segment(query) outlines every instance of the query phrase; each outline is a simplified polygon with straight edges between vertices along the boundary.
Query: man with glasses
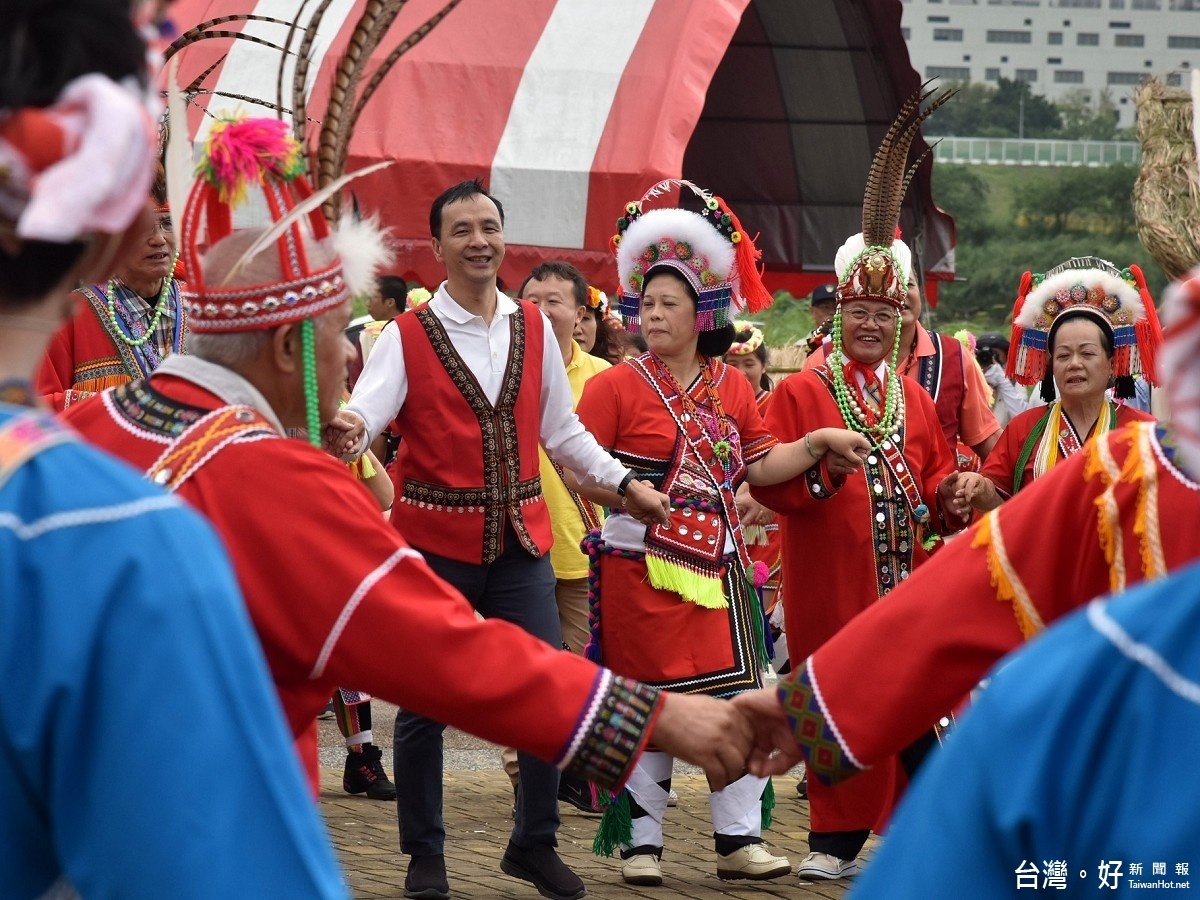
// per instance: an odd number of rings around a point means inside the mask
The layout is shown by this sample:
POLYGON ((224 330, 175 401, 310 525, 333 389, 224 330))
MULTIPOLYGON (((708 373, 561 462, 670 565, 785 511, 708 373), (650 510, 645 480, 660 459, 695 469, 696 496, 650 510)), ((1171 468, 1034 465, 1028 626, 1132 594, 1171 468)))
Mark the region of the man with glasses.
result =
POLYGON ((184 353, 187 334, 187 320, 175 278, 176 239, 167 200, 165 175, 160 165, 147 202, 154 208, 154 216, 146 216, 144 231, 125 243, 125 255, 115 264, 113 277, 104 283, 81 286, 76 293, 80 299, 76 313, 55 335, 38 370, 35 387, 50 407, 60 411, 100 391, 149 376, 168 355, 184 353))
MULTIPOLYGON (((796 440, 817 427, 846 427, 864 434, 875 445, 862 469, 846 477, 831 477, 823 463, 787 484, 752 488, 753 497, 783 516, 783 598, 790 659, 805 659, 853 618, 906 579, 942 537, 966 524, 951 512, 956 458, 943 435, 934 402, 916 381, 896 373, 901 315, 906 299, 911 253, 898 239, 889 246, 866 245, 860 233, 838 251, 838 301, 827 358, 822 363, 782 382, 776 390, 765 423, 780 441, 796 440)), ((931 738, 835 789, 810 779, 808 787, 812 827, 809 853, 798 873, 804 880, 838 880, 857 872, 856 858, 871 831, 878 828, 931 738)), ((809 690, 803 671, 797 673, 795 690, 809 690)), ((831 734, 830 747, 836 755, 838 744, 831 734)))

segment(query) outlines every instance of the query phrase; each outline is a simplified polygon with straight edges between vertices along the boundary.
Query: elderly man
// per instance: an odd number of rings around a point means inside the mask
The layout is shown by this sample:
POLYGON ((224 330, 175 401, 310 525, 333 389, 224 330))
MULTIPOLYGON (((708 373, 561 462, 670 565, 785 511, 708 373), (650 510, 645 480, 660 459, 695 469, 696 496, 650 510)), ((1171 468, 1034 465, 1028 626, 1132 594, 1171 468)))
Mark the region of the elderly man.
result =
MULTIPOLYGON (((230 233, 229 208, 218 198, 234 193, 228 184, 202 182, 193 190, 186 213, 183 254, 192 277, 188 299, 195 337, 194 355, 170 358, 149 380, 117 389, 68 412, 74 426, 201 509, 224 536, 294 735, 312 735, 314 720, 337 685, 347 683, 495 741, 521 747, 582 777, 610 785, 624 780, 649 736, 704 766, 721 782, 740 776, 749 747, 749 726, 725 704, 672 696, 611 674, 502 622, 479 622, 468 604, 380 519, 377 506, 338 462, 292 434, 316 435, 335 414, 353 349, 344 336, 353 289, 320 213, 283 215, 275 239, 258 231, 230 233)), ((311 195, 296 159, 300 149, 281 132, 270 152, 258 153, 261 185, 279 216, 311 195)), ((233 121, 215 133, 224 154, 245 143, 233 121)), ((279 122, 262 120, 248 124, 259 147, 279 122)), ((504 858, 532 868, 541 861, 510 846, 504 858)), ((306 759, 315 774, 315 752, 306 759)))

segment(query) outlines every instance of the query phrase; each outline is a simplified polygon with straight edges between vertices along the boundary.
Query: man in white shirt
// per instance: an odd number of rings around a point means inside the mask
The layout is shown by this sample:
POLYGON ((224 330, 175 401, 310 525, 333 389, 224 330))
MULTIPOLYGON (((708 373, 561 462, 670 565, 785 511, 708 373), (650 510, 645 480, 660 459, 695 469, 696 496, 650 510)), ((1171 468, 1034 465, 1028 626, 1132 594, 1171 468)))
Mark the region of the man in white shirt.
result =
MULTIPOLYGON (((547 554, 552 538, 538 473, 538 443, 558 464, 574 472, 590 500, 627 509, 644 522, 667 522, 668 498, 637 479, 597 444, 574 415, 572 392, 550 324, 534 305, 514 301, 497 290, 497 274, 504 256, 503 208, 476 180, 452 186, 434 201, 430 217, 433 251, 448 275, 430 302, 390 323, 379 337, 348 405, 326 434, 334 453, 359 452, 395 418, 408 448, 401 462, 404 485, 391 520, 438 574, 461 591, 483 616, 506 619, 558 647, 562 640, 555 598, 555 577, 547 554)), ((402 712, 395 725, 395 767, 403 851, 411 856, 405 896, 432 899, 449 897, 444 858, 441 786, 443 724, 402 712)), ((556 855, 558 770, 522 753, 514 829, 501 866, 506 873, 533 883, 544 897, 573 900, 587 893, 582 882, 556 855)), ((553 686, 547 686, 547 702, 553 702, 553 686)))

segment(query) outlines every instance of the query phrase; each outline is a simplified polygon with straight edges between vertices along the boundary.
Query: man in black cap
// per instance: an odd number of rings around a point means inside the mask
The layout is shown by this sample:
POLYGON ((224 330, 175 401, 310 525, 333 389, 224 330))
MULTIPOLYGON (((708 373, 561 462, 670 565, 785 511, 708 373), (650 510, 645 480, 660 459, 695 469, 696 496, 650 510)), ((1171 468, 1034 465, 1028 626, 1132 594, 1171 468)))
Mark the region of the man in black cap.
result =
POLYGON ((803 346, 810 355, 825 339, 831 331, 833 318, 837 305, 836 292, 837 282, 831 282, 826 284, 819 285, 812 293, 810 298, 811 310, 814 326, 814 330, 797 344, 803 346))

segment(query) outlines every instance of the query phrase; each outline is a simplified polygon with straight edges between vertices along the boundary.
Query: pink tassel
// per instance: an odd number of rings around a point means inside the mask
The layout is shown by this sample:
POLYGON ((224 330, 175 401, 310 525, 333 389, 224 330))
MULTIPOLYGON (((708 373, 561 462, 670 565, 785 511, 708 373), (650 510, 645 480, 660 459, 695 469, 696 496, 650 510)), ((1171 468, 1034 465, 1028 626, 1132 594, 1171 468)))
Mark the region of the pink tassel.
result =
POLYGON ((287 124, 277 119, 259 118, 245 118, 234 120, 220 120, 211 130, 198 170, 217 191, 221 202, 236 206, 245 200, 250 184, 262 184, 268 176, 290 180, 303 172, 303 161, 298 143, 291 134, 287 124))
POLYGON ((1148 290, 1142 269, 1134 263, 1129 268, 1134 277, 1145 308, 1145 318, 1134 327, 1142 366, 1142 373, 1148 382, 1158 386, 1157 360, 1158 352, 1163 342, 1163 334, 1153 301, 1148 290))

